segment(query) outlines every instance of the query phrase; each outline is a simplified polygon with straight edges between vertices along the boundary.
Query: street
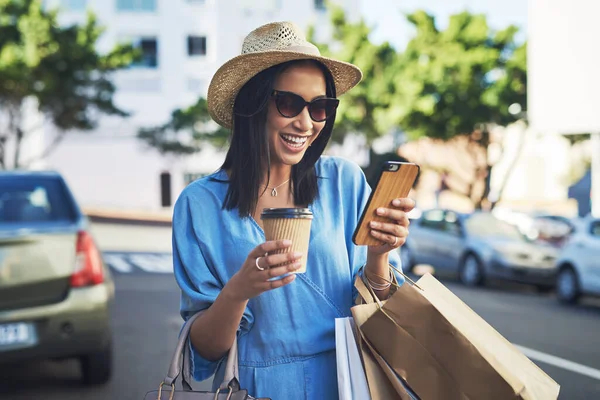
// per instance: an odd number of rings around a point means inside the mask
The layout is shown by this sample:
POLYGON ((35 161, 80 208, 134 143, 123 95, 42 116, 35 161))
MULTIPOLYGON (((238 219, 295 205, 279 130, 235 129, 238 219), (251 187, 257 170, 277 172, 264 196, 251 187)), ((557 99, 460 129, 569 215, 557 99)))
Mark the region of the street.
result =
MULTIPOLYGON (((165 375, 182 321, 179 316, 179 292, 173 277, 170 262, 170 227, 123 226, 106 224, 94 228, 98 242, 113 270, 116 284, 116 303, 113 316, 115 356, 114 378, 107 386, 86 388, 79 381, 79 374, 76 361, 47 361, 0 367, 0 392, 3 399, 17 400, 34 399, 56 400, 87 399, 91 400, 122 399, 142 399, 147 391, 156 389, 165 375)), ((529 357, 561 385, 561 399, 569 400, 600 399, 600 301, 594 299, 586 300, 576 308, 559 305, 552 294, 539 294, 533 289, 518 285, 493 284, 489 287, 473 289, 464 287, 450 279, 443 278, 443 282, 454 292, 510 341, 521 347, 529 357)), ((196 389, 208 389, 208 383, 195 384, 196 389)))

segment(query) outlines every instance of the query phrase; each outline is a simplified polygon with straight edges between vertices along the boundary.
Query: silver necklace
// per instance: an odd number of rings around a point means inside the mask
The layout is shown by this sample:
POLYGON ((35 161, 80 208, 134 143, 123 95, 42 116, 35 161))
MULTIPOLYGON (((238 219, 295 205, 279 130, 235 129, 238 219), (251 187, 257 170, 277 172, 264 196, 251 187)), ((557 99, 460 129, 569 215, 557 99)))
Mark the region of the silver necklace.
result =
POLYGON ((267 186, 267 189, 272 189, 271 192, 271 196, 273 197, 277 197, 278 193, 276 189, 289 182, 290 178, 279 185, 271 188, 267 186))

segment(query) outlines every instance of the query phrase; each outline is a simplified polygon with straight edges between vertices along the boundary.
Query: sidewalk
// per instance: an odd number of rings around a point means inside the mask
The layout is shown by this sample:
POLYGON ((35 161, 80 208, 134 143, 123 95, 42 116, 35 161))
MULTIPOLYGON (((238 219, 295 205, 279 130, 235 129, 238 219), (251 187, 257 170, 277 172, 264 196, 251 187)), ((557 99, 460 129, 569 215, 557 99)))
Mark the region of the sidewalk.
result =
POLYGON ((121 209, 89 208, 84 207, 82 211, 86 214, 91 222, 91 229, 101 251, 128 252, 171 253, 171 211, 151 212, 121 209))
POLYGON ((83 207, 82 212, 93 222, 135 225, 158 226, 166 226, 170 227, 172 223, 172 215, 171 211, 155 211, 157 212, 132 210, 118 209, 103 208, 83 207))

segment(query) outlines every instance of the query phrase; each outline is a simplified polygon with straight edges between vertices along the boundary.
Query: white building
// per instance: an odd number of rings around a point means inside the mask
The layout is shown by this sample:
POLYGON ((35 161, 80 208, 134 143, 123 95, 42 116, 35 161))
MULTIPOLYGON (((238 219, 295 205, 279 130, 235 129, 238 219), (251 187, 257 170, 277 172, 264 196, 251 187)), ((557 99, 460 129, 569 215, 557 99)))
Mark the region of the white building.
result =
MULTIPOLYGON (((117 73, 114 79, 118 89, 115 97, 116 105, 134 114, 126 119, 104 117, 96 132, 69 133, 53 153, 37 166, 58 170, 65 176, 80 202, 86 207, 129 209, 153 211, 169 208, 191 177, 215 171, 223 160, 224 154, 216 149, 207 149, 201 153, 190 157, 166 157, 147 147, 135 137, 139 128, 159 125, 167 121, 174 109, 191 105, 201 96, 205 96, 212 75, 222 63, 240 52, 242 40, 251 30, 264 23, 279 20, 292 20, 304 29, 310 24, 315 25, 319 39, 327 38, 330 22, 322 0, 45 0, 46 7, 61 7, 61 23, 68 24, 85 21, 87 8, 92 9, 106 30, 99 43, 99 51, 108 51, 118 42, 132 41, 143 49, 144 58, 138 65, 117 73)), ((352 20, 359 17, 360 0, 338 0, 352 20)), ((54 134, 49 126, 44 129, 45 141, 49 142, 54 134)))
POLYGON ((600 26, 597 22, 600 11, 599 1, 575 0, 567 2, 560 0, 529 0, 529 26, 530 30, 528 48, 528 114, 533 130, 543 135, 591 134, 591 139, 588 145, 592 168, 592 214, 600 218, 600 112, 600 99, 597 95, 600 91, 600 76, 597 71, 600 60, 600 26))

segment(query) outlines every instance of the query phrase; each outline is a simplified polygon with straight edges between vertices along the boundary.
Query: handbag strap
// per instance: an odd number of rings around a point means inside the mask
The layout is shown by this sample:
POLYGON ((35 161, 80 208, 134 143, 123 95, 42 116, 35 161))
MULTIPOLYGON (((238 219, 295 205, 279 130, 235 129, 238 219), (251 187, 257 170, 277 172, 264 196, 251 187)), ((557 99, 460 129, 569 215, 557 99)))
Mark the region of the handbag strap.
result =
MULTIPOLYGON (((174 385, 181 372, 183 366, 182 383, 184 389, 191 390, 189 368, 187 362, 191 359, 189 337, 190 330, 193 323, 203 312, 202 311, 195 314, 186 321, 179 336, 179 339, 176 347, 166 376, 164 380, 164 384, 169 386, 174 385)), ((238 361, 238 356, 237 335, 228 354, 226 365, 224 379, 220 386, 223 389, 227 389, 233 379, 239 382, 238 361)))
POLYGON ((227 389, 231 383, 235 379, 239 383, 238 347, 237 340, 237 334, 234 338, 233 343, 228 355, 225 369, 224 378, 220 386, 221 390, 227 389))

